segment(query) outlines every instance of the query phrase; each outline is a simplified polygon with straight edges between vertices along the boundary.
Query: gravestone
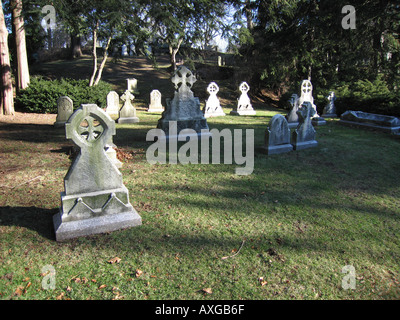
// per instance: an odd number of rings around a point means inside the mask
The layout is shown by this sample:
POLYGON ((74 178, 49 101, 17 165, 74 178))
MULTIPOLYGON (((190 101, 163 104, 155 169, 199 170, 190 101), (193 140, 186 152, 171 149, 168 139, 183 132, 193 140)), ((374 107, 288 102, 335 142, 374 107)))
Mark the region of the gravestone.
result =
POLYGON ((325 118, 335 118, 337 117, 336 110, 334 103, 336 99, 335 93, 333 91, 329 93, 329 95, 325 98, 329 101, 328 102, 323 111, 323 112, 322 116, 325 118))
POLYGON ((247 93, 250 89, 249 85, 245 82, 242 82, 239 87, 239 91, 241 92, 241 96, 239 97, 237 105, 230 113, 232 115, 240 115, 238 116, 245 115, 256 115, 256 111, 253 108, 249 97, 247 93))
POLYGON ((175 91, 173 99, 166 99, 166 108, 158 122, 157 128, 163 130, 166 134, 166 139, 176 139, 182 129, 191 129, 195 131, 199 137, 203 137, 210 136, 210 133, 204 132, 209 130, 207 122, 200 107, 200 103, 199 98, 195 97, 191 89, 196 80, 196 79, 192 72, 184 66, 180 66, 174 73, 171 80, 175 87, 175 91), (177 136, 169 136, 169 130, 170 122, 177 125, 177 136))
POLYGON ((73 112, 73 102, 70 98, 66 96, 61 96, 57 101, 57 109, 58 111, 56 119, 54 126, 57 127, 64 126, 73 112))
POLYGON ((360 127, 365 127, 374 129, 385 132, 396 134, 400 134, 400 119, 396 117, 384 115, 368 113, 360 111, 353 111, 349 110, 342 114, 339 123, 345 125, 360 127))
POLYGON ((65 125, 67 139, 71 139, 81 150, 69 169, 64 179, 64 190, 61 194, 61 205, 59 213, 52 217, 57 241, 61 241, 73 238, 111 231, 141 225, 141 218, 130 203, 128 190, 123 184, 122 175, 106 154, 105 147, 115 133, 115 122, 102 110, 93 104, 87 104, 76 110, 65 125))
POLYGON ((158 90, 152 90, 150 94, 150 102, 149 107, 147 111, 150 112, 162 112, 164 111, 164 107, 162 105, 161 98, 162 96, 160 91, 158 90))
POLYGON ((292 151, 293 147, 291 143, 290 130, 288 123, 286 119, 283 115, 277 114, 271 120, 265 132, 264 146, 262 147, 262 151, 268 155, 284 153, 292 151))
POLYGON ((134 94, 139 94, 137 86, 138 82, 137 84, 137 79, 135 78, 128 78, 127 81, 127 90, 134 94))
POLYGON ((107 96, 107 102, 106 113, 111 117, 114 119, 118 118, 119 114, 119 97, 118 93, 114 91, 110 91, 107 96))
POLYGON ((299 96, 296 94, 292 94, 292 95, 288 102, 290 103, 291 107, 291 109, 286 118, 288 122, 289 128, 295 128, 298 126, 299 122, 299 120, 297 112, 299 107, 298 103, 299 99, 299 96))
POLYGON ((327 124, 326 123, 326 122, 323 118, 318 115, 316 106, 314 103, 314 99, 312 94, 313 92, 313 87, 311 81, 307 80, 303 80, 301 84, 300 92, 301 94, 298 102, 298 106, 302 106, 304 102, 310 102, 311 106, 315 110, 315 114, 312 120, 313 125, 319 126, 327 124))
POLYGON ((292 135, 292 144, 294 150, 299 150, 314 147, 318 145, 317 141, 315 140, 316 132, 312 124, 312 118, 315 114, 315 110, 310 102, 304 102, 297 112, 299 116, 299 123, 298 127, 294 131, 292 135))
POLYGON ((208 85, 207 90, 208 94, 209 92, 209 97, 206 101, 206 103, 203 112, 204 110, 204 116, 205 118, 221 116, 225 116, 225 114, 222 109, 220 102, 217 96, 218 91, 219 93, 219 88, 217 84, 215 82, 212 82, 208 85))
POLYGON ((128 90, 126 90, 124 94, 121 96, 121 100, 125 102, 122 108, 120 109, 118 123, 135 123, 139 122, 139 118, 136 115, 136 110, 132 104, 132 100, 134 99, 134 95, 128 90))

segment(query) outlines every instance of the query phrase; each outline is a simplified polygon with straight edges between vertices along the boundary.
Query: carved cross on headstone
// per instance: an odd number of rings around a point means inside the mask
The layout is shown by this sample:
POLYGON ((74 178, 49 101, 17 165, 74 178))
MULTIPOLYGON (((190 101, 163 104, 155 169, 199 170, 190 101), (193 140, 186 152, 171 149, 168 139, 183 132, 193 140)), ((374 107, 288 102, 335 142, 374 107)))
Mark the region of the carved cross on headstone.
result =
POLYGON ((207 88, 207 92, 211 95, 215 95, 219 92, 219 88, 217 84, 215 82, 211 82, 208 86, 207 88))
POLYGON ((239 87, 239 89, 242 93, 243 95, 243 93, 247 94, 247 92, 248 92, 250 88, 249 86, 246 82, 242 82, 239 87))
POLYGON ((174 84, 176 89, 180 88, 179 89, 179 91, 183 91, 190 90, 194 83, 197 81, 196 78, 191 71, 184 66, 181 67, 181 68, 177 70, 177 71, 171 79, 171 80, 174 84))
POLYGON ((124 94, 121 96, 121 100, 125 102, 124 105, 124 106, 128 105, 130 106, 132 105, 131 101, 136 97, 128 90, 126 90, 124 94))

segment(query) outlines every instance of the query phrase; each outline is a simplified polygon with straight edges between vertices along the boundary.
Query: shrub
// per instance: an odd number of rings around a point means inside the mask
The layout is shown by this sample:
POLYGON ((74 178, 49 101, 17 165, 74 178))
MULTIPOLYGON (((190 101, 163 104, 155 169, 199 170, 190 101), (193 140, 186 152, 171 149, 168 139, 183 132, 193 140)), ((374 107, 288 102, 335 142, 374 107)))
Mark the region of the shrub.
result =
POLYGON ((62 96, 67 96, 71 98, 74 104, 74 109, 77 109, 82 104, 92 103, 97 105, 102 108, 106 108, 106 99, 107 95, 112 89, 110 84, 100 81, 98 85, 93 87, 89 87, 89 80, 59 79, 61 80, 46 80, 40 77, 35 77, 31 79, 29 87, 19 92, 15 101, 15 106, 16 110, 20 111, 36 113, 57 113, 57 100, 62 96))

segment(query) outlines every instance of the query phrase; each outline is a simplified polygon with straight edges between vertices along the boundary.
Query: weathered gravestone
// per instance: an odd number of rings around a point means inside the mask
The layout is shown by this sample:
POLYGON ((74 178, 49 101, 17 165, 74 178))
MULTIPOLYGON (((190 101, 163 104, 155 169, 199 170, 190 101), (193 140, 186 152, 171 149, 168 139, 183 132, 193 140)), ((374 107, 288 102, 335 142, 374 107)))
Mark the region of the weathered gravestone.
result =
POLYGON ((73 112, 73 102, 70 98, 66 96, 61 96, 57 101, 57 107, 58 111, 56 119, 56 121, 53 125, 57 127, 61 126, 64 126, 73 112))
POLYGON ((132 100, 134 99, 134 95, 128 90, 126 90, 124 94, 121 96, 121 100, 125 102, 122 108, 120 109, 118 123, 135 123, 139 122, 139 118, 136 115, 136 110, 132 104, 132 100))
POLYGON ((184 66, 180 66, 175 72, 171 80, 174 85, 176 90, 173 99, 166 99, 166 108, 158 122, 157 128, 163 130, 166 134, 167 139, 174 139, 178 138, 179 132, 185 129, 191 129, 195 131, 199 137, 203 137, 210 136, 208 125, 206 120, 200 107, 200 103, 199 98, 195 97, 191 89, 196 80, 196 79, 192 72, 184 66), (170 134, 170 123, 177 132, 176 134, 170 134))
POLYGON ((318 126, 325 125, 326 123, 325 119, 324 119, 318 115, 316 106, 314 103, 314 99, 312 94, 313 92, 313 87, 311 81, 307 80, 303 80, 301 84, 301 86, 300 90, 301 94, 299 99, 298 102, 298 107, 302 106, 304 102, 310 102, 311 105, 315 112, 312 120, 312 124, 318 126))
POLYGON ((139 94, 138 89, 138 83, 136 78, 128 78, 127 81, 127 90, 134 94, 139 94))
POLYGON ((315 140, 316 132, 312 124, 311 118, 315 115, 315 110, 312 106, 310 102, 304 102, 297 112, 299 116, 299 125, 295 130, 292 135, 292 143, 294 150, 299 150, 314 147, 319 143, 315 140))
POLYGON ((219 93, 219 88, 217 84, 215 82, 211 82, 208 86, 207 89, 208 94, 209 92, 209 97, 206 101, 206 102, 204 110, 204 117, 207 118, 212 117, 225 116, 225 114, 222 109, 220 102, 217 96, 218 91, 219 93))
POLYGON ((61 193, 61 205, 60 212, 53 217, 54 226, 57 242, 72 238, 111 231, 141 225, 141 218, 129 202, 129 194, 127 189, 123 184, 122 175, 106 154, 105 147, 115 133, 115 122, 102 110, 93 104, 81 105, 69 119, 65 126, 67 139, 71 139, 80 149, 80 153, 76 157, 64 179, 65 191, 61 193))
POLYGON ((239 91, 241 92, 241 96, 239 97, 237 105, 230 113, 232 115, 256 115, 256 111, 253 108, 249 97, 247 93, 250 89, 249 85, 245 82, 242 82, 239 87, 239 91))
POLYGON ((129 55, 128 53, 128 49, 126 44, 123 44, 121 50, 122 50, 122 54, 120 54, 124 57, 128 56, 129 55))
POLYGON ((349 110, 342 114, 339 123, 344 125, 348 125, 360 127, 367 127, 379 130, 385 132, 396 134, 400 133, 400 119, 396 117, 384 115, 368 113, 360 111, 353 111, 349 110))
POLYGON ((327 105, 324 108, 322 116, 325 118, 335 118, 337 117, 336 110, 334 103, 336 99, 335 93, 332 90, 326 98, 328 101, 327 105))
POLYGON ((269 155, 274 154, 278 154, 292 151, 293 147, 291 143, 290 129, 288 123, 286 119, 283 115, 277 114, 271 120, 265 132, 265 136, 264 145, 262 148, 263 152, 269 155))
POLYGON ((119 114, 119 97, 118 93, 114 91, 110 91, 107 96, 107 102, 106 113, 111 117, 114 119, 118 118, 119 114))
POLYGON ((286 118, 288 122, 289 128, 295 128, 298 126, 299 122, 299 118, 297 112, 299 108, 298 102, 299 100, 299 96, 296 94, 292 94, 292 95, 288 102, 290 103, 291 107, 291 109, 286 117, 286 118))
POLYGON ((150 102, 149 107, 147 111, 150 112, 162 112, 164 111, 164 107, 162 105, 161 99, 162 97, 161 92, 158 90, 152 90, 150 94, 150 102))

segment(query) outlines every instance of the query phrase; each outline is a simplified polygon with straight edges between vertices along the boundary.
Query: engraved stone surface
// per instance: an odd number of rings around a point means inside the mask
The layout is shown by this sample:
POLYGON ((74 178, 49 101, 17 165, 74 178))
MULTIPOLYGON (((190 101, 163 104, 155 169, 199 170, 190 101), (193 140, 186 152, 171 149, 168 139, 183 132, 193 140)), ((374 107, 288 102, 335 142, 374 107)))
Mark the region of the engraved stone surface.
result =
POLYGON ((61 205, 60 212, 53 217, 54 227, 57 241, 62 241, 67 239, 99 233, 108 232, 141 224, 141 218, 129 202, 129 196, 127 188, 123 185, 122 176, 118 169, 106 154, 105 147, 115 133, 115 122, 103 110, 92 104, 87 104, 76 110, 65 125, 67 139, 71 139, 81 150, 69 169, 64 179, 65 191, 61 193, 61 205))
POLYGON ((237 106, 229 113, 232 115, 256 115, 256 111, 253 108, 250 99, 248 95, 248 92, 250 89, 249 85, 245 82, 242 82, 239 87, 239 92, 240 90, 241 94, 238 100, 237 106))
POLYGON ((122 108, 120 109, 118 123, 135 123, 139 122, 139 118, 136 115, 136 110, 133 105, 131 101, 135 98, 133 94, 128 90, 126 90, 124 94, 121 96, 121 100, 125 102, 122 108))
POLYGON ((204 116, 205 118, 221 116, 225 116, 225 113, 224 113, 220 104, 219 98, 217 96, 218 91, 219 93, 219 88, 217 84, 218 83, 212 82, 208 85, 207 90, 208 94, 209 92, 209 97, 206 101, 205 107, 203 111, 204 111, 204 116))
POLYGON ((278 154, 292 151, 293 147, 290 141, 290 129, 288 123, 286 119, 283 115, 277 114, 271 120, 265 132, 265 136, 264 145, 262 148, 263 152, 269 155, 274 154, 278 154))
POLYGON ((363 112, 361 111, 347 111, 341 115, 341 119, 339 123, 347 125, 352 125, 362 127, 367 127, 375 129, 386 132, 395 133, 400 133, 400 119, 393 116, 382 115, 363 112))
POLYGON ((147 111, 150 112, 163 112, 164 110, 164 108, 161 101, 162 97, 161 92, 158 90, 152 90, 150 94, 150 102, 149 107, 147 111))
POLYGON ((64 126, 73 112, 73 102, 70 98, 66 96, 61 96, 57 101, 57 107, 58 111, 56 119, 56 121, 53 125, 57 127, 61 126, 64 126))
POLYGON ((336 99, 335 92, 331 91, 329 94, 326 98, 328 101, 327 105, 324 108, 323 112, 322 117, 327 118, 335 118, 337 117, 335 104, 334 103, 336 99))
POLYGON ((310 80, 303 80, 301 83, 300 93, 301 93, 300 97, 298 101, 298 106, 302 106, 305 102, 310 102, 311 105, 315 112, 313 117, 312 119, 312 123, 314 126, 318 126, 325 125, 326 123, 325 119, 324 119, 318 115, 316 105, 314 104, 313 91, 313 86, 310 80))
POLYGON ((173 99, 166 99, 166 108, 158 122, 157 128, 162 129, 166 134, 167 139, 178 137, 169 137, 169 130, 170 122, 176 122, 178 135, 182 129, 193 129, 200 136, 205 136, 210 134, 203 132, 209 129, 207 122, 200 107, 200 103, 199 98, 195 97, 191 89, 196 80, 196 78, 191 71, 184 66, 180 66, 174 73, 171 80, 174 85, 176 90, 173 99))
POLYGON ((299 116, 299 124, 297 128, 292 135, 292 143, 294 150, 299 150, 317 146, 318 144, 316 140, 315 141, 316 132, 311 121, 312 118, 315 114, 315 110, 312 106, 310 102, 304 102, 297 112, 299 116))
POLYGON ((106 113, 110 115, 110 117, 114 118, 118 118, 119 114, 120 105, 119 104, 119 97, 118 93, 114 91, 110 91, 107 96, 107 102, 106 113))

